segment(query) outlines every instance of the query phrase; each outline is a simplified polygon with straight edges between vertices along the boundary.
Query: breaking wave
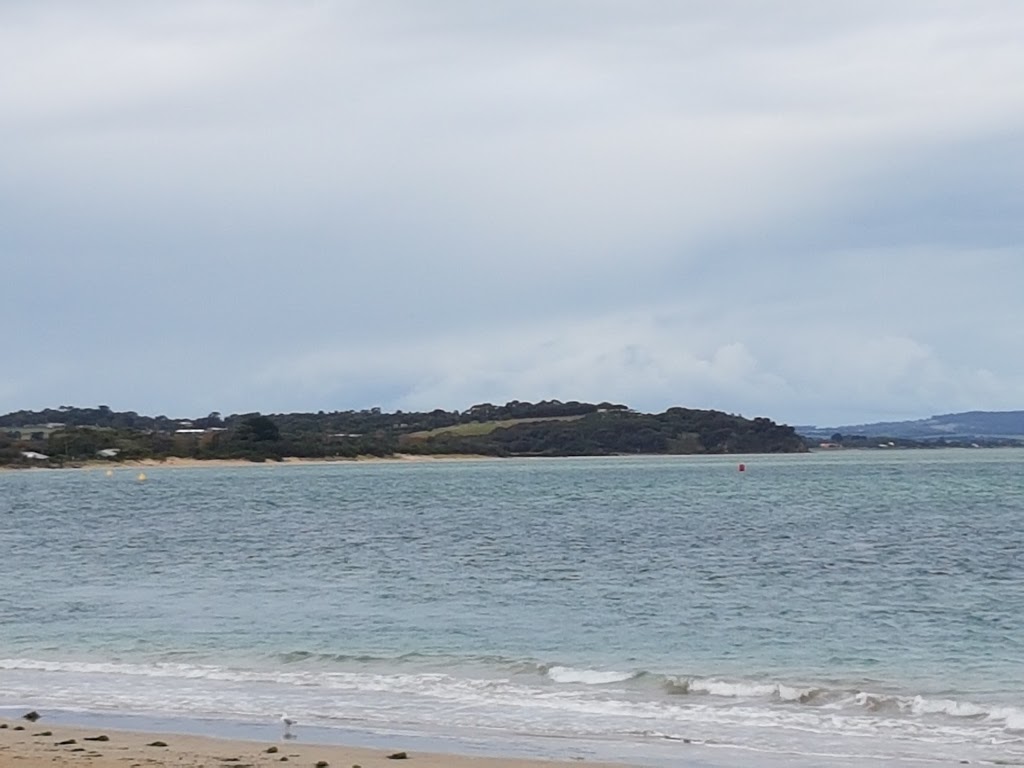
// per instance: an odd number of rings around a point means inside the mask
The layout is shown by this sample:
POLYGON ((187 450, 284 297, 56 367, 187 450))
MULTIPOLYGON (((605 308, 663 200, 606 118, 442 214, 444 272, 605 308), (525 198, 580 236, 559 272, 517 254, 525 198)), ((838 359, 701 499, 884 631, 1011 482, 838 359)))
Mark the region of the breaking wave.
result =
MULTIPOLYGON (((178 661, 129 662, 44 660, 27 658, 0 658, 8 690, 16 694, 48 689, 63 690, 67 698, 63 703, 89 709, 90 695, 106 697, 97 707, 120 700, 121 706, 157 710, 163 705, 156 697, 160 690, 183 697, 210 696, 210 712, 226 705, 220 696, 244 691, 256 701, 265 696, 323 699, 325 719, 334 717, 326 705, 340 697, 349 702, 387 701, 389 707, 436 702, 447 710, 453 705, 495 713, 522 711, 525 718, 543 720, 558 712, 565 718, 612 717, 627 720, 681 722, 691 718, 702 722, 751 721, 814 723, 814 727, 863 728, 873 723, 899 727, 914 723, 984 728, 991 735, 992 727, 1018 742, 1024 735, 1024 707, 912 693, 901 694, 765 680, 732 680, 714 677, 666 675, 639 670, 606 669, 494 657, 460 659, 414 654, 393 658, 291 652, 274 656, 275 663, 233 667, 178 661), (159 687, 148 683, 147 679, 161 679, 159 687)), ((622 732, 650 730, 632 725, 622 732)))
POLYGON ((564 666, 556 665, 548 668, 547 673, 548 677, 558 683, 578 683, 588 685, 602 685, 626 681, 636 677, 638 673, 607 670, 580 669, 564 666))

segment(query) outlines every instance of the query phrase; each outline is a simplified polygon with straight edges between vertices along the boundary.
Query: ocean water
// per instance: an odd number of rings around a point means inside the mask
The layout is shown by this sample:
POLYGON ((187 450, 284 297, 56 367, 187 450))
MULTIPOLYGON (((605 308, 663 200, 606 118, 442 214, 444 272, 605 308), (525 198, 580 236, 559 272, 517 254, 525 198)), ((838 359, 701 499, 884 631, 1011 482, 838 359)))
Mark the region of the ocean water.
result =
POLYGON ((142 483, 134 470, 0 472, 0 715, 34 708, 55 719, 278 738, 282 711, 299 720, 297 739, 544 757, 586 757, 649 766, 1024 764, 1024 450, 822 452, 794 456, 608 458, 180 468, 153 468, 142 483))

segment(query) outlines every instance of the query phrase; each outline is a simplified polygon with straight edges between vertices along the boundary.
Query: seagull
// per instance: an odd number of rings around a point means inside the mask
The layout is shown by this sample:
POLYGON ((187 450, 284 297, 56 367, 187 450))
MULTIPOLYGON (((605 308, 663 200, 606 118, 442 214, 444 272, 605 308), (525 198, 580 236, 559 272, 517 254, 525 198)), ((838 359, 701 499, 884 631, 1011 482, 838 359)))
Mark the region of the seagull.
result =
POLYGON ((284 737, 287 738, 295 738, 294 737, 290 730, 292 726, 297 724, 298 721, 290 717, 286 714, 281 714, 280 721, 284 727, 284 737))

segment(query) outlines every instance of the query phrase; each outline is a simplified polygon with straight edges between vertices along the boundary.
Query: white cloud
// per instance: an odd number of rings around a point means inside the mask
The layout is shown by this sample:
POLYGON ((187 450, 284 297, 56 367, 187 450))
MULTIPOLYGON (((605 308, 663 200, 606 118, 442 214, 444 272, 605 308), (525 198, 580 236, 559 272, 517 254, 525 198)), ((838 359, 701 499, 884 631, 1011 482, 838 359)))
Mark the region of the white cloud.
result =
POLYGON ((356 344, 273 361, 261 374, 259 384, 268 391, 298 390, 312 402, 353 402, 390 381, 389 399, 361 402, 408 410, 466 407, 475 402, 549 398, 617 401, 657 411, 673 404, 714 408, 751 415, 772 415, 792 421, 813 420, 817 414, 900 411, 911 415, 948 401, 970 406, 975 399, 1007 394, 1010 383, 951 368, 920 343, 906 338, 852 334, 823 346, 815 336, 793 328, 784 346, 790 354, 759 359, 747 345, 757 340, 728 340, 689 326, 685 320, 642 313, 598 318, 556 328, 524 327, 494 335, 464 333, 455 338, 435 339, 426 346, 395 344, 368 348, 356 344))

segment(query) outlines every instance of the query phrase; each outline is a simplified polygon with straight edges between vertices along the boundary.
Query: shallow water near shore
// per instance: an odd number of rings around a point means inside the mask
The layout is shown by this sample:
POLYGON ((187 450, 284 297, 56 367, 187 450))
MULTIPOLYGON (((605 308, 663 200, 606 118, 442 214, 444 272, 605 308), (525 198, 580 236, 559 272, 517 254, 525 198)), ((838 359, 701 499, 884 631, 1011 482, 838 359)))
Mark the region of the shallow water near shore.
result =
POLYGON ((0 579, 0 709, 13 714, 23 707, 59 712, 61 718, 142 718, 142 729, 169 722, 196 733, 275 732, 282 711, 299 719, 298 738, 372 744, 398 737, 433 750, 599 759, 645 765, 840 765, 1024 761, 1024 450, 849 451, 795 456, 620 458, 152 469, 143 483, 130 471, 0 473, 0 520, 4 555, 0 579))

